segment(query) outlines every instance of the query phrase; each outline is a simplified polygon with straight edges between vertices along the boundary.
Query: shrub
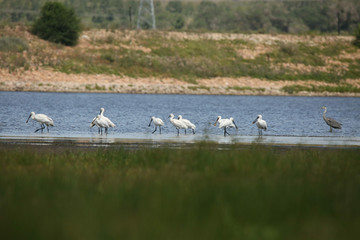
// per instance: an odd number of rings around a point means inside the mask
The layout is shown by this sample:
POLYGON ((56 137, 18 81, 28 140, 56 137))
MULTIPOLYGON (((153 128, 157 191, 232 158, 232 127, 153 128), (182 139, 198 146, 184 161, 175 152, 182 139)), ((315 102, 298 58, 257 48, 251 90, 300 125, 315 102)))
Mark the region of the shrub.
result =
POLYGON ((355 38, 356 38, 353 43, 354 45, 360 48, 360 24, 359 24, 356 29, 355 32, 355 38))
POLYGON ((78 40, 81 29, 80 20, 75 14, 73 9, 67 7, 63 4, 59 2, 47 2, 42 8, 40 13, 40 17, 34 22, 32 29, 32 33, 38 36, 43 39, 53 42, 62 44, 72 46, 76 45, 78 40))
POLYGON ((0 37, 0 51, 5 52, 20 52, 24 51, 28 49, 28 43, 23 39, 16 37, 0 37))

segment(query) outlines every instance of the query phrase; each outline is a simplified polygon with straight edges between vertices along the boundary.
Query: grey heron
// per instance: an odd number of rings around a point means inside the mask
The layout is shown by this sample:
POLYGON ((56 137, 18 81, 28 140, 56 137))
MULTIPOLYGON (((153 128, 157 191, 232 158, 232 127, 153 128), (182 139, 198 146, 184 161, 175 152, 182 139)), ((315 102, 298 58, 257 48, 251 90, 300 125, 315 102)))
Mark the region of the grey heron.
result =
POLYGON ((339 129, 343 128, 342 127, 342 124, 333 119, 329 117, 326 117, 327 108, 324 106, 321 108, 324 109, 323 116, 323 118, 326 123, 326 124, 330 126, 330 132, 332 132, 332 128, 339 129))

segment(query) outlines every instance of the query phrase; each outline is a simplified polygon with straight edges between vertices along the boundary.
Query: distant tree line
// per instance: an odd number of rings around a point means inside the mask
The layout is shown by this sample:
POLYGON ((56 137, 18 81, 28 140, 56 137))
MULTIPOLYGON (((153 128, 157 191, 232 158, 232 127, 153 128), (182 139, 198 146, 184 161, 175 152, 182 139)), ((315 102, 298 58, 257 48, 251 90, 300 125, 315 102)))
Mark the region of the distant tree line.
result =
MULTIPOLYGON (((157 29, 170 30, 212 31, 221 32, 248 32, 271 33, 303 33, 313 31, 320 32, 353 33, 360 22, 360 0, 324 0, 310 1, 306 0, 278 1, 233 1, 178 1, 154 0, 157 29)), ((80 18, 85 27, 92 28, 132 29, 136 28, 136 21, 140 0, 57 0, 68 6, 72 7, 80 18)), ((39 14, 41 8, 48 0, 0 0, 0 21, 5 22, 33 22, 39 14)))

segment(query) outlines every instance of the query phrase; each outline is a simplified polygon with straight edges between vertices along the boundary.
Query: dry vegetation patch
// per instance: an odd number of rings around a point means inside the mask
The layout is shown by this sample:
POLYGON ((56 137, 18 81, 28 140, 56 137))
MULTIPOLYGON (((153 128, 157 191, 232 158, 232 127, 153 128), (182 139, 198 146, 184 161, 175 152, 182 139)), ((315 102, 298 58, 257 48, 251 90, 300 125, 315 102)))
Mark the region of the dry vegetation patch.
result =
MULTIPOLYGON (((0 37, 15 37, 23 40, 29 45, 27 50, 11 54, 0 51, 0 90, 47 91, 86 91, 160 93, 223 94, 268 94, 277 95, 290 94, 282 90, 286 86, 327 86, 332 87, 347 84, 359 89, 360 69, 360 50, 351 47, 352 36, 318 36, 247 34, 193 33, 152 31, 104 30, 91 30, 83 32, 78 45, 74 47, 66 47, 44 41, 30 34, 24 26, 0 28, 0 37)), ((318 95, 325 95, 322 91, 318 95)))

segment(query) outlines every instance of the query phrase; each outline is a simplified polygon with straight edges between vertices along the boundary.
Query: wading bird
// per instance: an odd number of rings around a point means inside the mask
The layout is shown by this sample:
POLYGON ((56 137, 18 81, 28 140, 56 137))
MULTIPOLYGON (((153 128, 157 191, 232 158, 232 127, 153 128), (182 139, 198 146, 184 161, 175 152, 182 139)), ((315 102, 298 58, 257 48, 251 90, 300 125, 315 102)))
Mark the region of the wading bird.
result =
POLYGON ((155 126, 155 130, 151 133, 155 133, 157 131, 157 127, 159 127, 160 133, 161 135, 161 126, 164 126, 164 122, 161 120, 163 119, 157 118, 153 116, 152 118, 151 116, 151 120, 148 126, 150 127, 151 123, 153 122, 155 126))
POLYGON ((109 127, 109 123, 108 125, 101 116, 102 115, 97 115, 92 121, 90 125, 90 129, 91 128, 96 125, 98 128, 98 133, 101 134, 102 134, 103 128, 105 128, 105 129, 109 127))
POLYGON ((330 132, 332 132, 332 128, 339 129, 343 128, 342 127, 342 124, 333 119, 329 117, 326 117, 327 108, 324 106, 321 108, 324 109, 323 116, 323 118, 327 125, 330 126, 330 132))
POLYGON ((33 112, 31 112, 30 115, 27 120, 26 122, 27 124, 30 118, 40 123, 40 128, 35 130, 35 132, 41 130, 42 133, 43 131, 44 128, 45 130, 45 124, 47 128, 48 133, 49 131, 49 126, 54 126, 54 123, 52 119, 46 115, 44 114, 36 114, 33 112))
POLYGON ((102 129, 100 127, 97 121, 97 118, 101 116, 99 115, 97 115, 97 116, 93 118, 92 122, 90 124, 90 128, 91 128, 96 125, 98 128, 98 133, 100 134, 102 129))
POLYGON ((262 133, 263 128, 266 132, 267 128, 267 124, 266 121, 262 119, 262 115, 258 115, 256 119, 252 122, 254 124, 255 122, 258 128, 258 132, 259 136, 260 136, 264 135, 262 133))
POLYGON ((102 133, 102 128, 105 128, 105 132, 106 134, 108 133, 108 129, 109 127, 113 128, 117 126, 108 118, 103 115, 104 111, 104 108, 100 108, 100 115, 98 115, 95 117, 90 125, 90 128, 94 126, 95 125, 97 125, 99 129, 99 133, 102 133))
POLYGON ((170 114, 168 118, 170 118, 170 121, 175 128, 176 128, 178 133, 177 135, 179 136, 179 129, 185 129, 187 128, 186 124, 181 121, 177 119, 174 119, 174 115, 172 114, 170 114))
POLYGON ((214 125, 215 127, 218 122, 219 124, 219 128, 223 128, 224 130, 224 136, 226 136, 226 134, 231 135, 227 132, 227 128, 234 128, 238 129, 237 125, 235 123, 234 119, 232 117, 229 119, 222 119, 221 116, 218 116, 217 120, 215 121, 214 125))
MULTIPOLYGON (((196 126, 188 120, 187 119, 183 119, 181 114, 180 116, 179 114, 178 119, 178 120, 182 121, 188 128, 192 129, 193 134, 195 134, 195 132, 196 126)), ((186 128, 185 130, 185 135, 186 133, 186 128)))

